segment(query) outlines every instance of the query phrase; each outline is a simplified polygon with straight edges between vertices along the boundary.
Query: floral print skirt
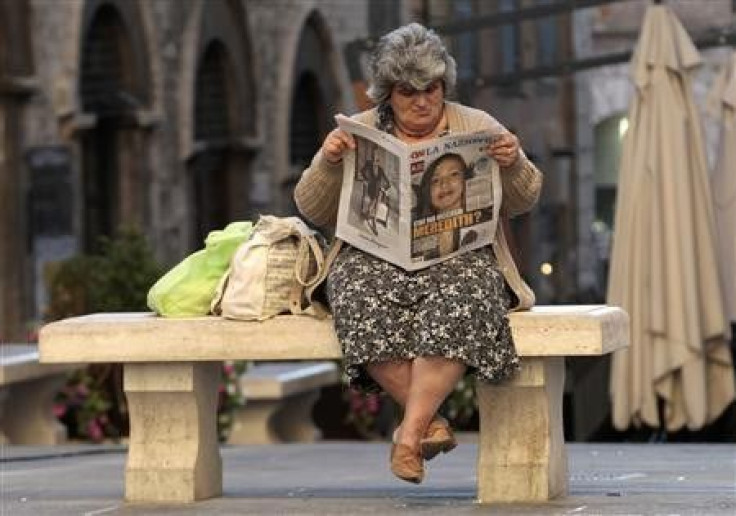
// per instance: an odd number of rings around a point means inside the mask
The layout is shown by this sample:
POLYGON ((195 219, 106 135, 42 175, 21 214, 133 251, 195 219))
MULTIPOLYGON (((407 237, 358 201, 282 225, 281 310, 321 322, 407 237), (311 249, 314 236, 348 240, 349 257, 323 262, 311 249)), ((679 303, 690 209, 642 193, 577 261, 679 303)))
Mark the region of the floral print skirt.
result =
POLYGON ((439 356, 463 361, 480 381, 497 383, 514 375, 519 370, 519 360, 515 350, 507 316, 509 301, 504 279, 489 247, 472 251, 418 271, 409 272, 346 244, 331 267, 327 283, 327 293, 332 309, 337 335, 343 350, 345 371, 351 386, 365 390, 375 390, 379 387, 368 375, 363 366, 368 363, 410 359, 423 356, 439 356))

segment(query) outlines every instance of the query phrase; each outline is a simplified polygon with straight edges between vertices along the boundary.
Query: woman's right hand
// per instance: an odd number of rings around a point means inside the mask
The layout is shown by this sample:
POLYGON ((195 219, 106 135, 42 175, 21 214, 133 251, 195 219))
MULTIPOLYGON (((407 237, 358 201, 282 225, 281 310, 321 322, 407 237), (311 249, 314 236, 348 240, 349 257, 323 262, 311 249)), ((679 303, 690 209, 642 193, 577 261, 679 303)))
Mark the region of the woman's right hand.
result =
POLYGON ((351 134, 339 128, 336 128, 329 133, 325 139, 322 146, 322 153, 325 159, 332 164, 336 164, 342 161, 344 152, 349 149, 356 149, 355 140, 351 134))

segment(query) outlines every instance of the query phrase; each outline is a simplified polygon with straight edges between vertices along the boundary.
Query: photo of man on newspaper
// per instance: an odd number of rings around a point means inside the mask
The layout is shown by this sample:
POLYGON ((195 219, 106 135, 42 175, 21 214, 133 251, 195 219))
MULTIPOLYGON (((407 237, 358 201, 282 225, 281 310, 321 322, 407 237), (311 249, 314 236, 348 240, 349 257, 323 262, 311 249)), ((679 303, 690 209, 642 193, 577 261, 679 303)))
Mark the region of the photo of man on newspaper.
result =
POLYGON ((414 261, 432 259, 442 257, 476 241, 483 227, 477 224, 493 219, 493 187, 489 159, 480 159, 475 163, 467 164, 462 155, 451 152, 443 155, 431 162, 424 173, 414 174, 413 181, 416 198, 415 208, 413 214, 412 257, 414 261))
POLYGON ((370 231, 374 236, 378 236, 379 232, 396 232, 398 215, 395 187, 391 187, 397 184, 396 179, 392 181, 391 177, 397 175, 398 158, 394 156, 373 142, 364 138, 356 138, 356 159, 353 177, 354 185, 352 189, 351 210, 347 221, 359 231, 370 231))

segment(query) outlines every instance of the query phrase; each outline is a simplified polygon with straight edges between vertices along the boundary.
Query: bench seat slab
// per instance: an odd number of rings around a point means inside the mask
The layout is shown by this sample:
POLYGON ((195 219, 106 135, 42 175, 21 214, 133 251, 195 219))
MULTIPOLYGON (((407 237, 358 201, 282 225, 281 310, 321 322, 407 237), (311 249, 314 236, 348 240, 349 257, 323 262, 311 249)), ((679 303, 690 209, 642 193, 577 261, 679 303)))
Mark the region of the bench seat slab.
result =
POLYGON ((563 431, 562 407, 565 369, 563 357, 528 358, 523 359, 521 372, 514 380, 497 386, 479 383, 477 388, 480 422, 478 468, 478 498, 480 503, 500 503, 544 501, 567 494, 567 459, 563 431))
POLYGON ((197 362, 193 363, 128 363, 124 365, 124 388, 128 402, 130 422, 130 436, 125 481, 125 499, 132 502, 166 502, 175 503, 190 502, 222 495, 222 467, 216 425, 217 389, 221 368, 221 362, 197 362))

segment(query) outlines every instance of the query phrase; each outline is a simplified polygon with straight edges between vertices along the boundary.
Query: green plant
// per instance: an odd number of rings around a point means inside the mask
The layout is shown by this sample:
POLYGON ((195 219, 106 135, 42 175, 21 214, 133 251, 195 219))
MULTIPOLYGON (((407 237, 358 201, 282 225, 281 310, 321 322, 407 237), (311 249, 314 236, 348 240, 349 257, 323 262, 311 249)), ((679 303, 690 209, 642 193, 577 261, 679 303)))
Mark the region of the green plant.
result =
POLYGON ((471 421, 477 413, 476 382, 474 374, 467 374, 464 378, 460 380, 443 404, 442 411, 445 416, 450 422, 452 427, 458 429, 467 429, 471 421))
MULTIPOLYGON (((93 312, 146 311, 146 293, 163 271, 157 264, 143 235, 131 228, 124 228, 113 238, 101 237, 95 254, 82 254, 57 264, 48 271, 50 301, 46 314, 46 320, 54 320, 93 312)), ((78 371, 70 376, 64 389, 57 397, 55 409, 57 415, 68 427, 70 436, 98 441, 108 438, 116 439, 128 433, 128 418, 122 387, 122 373, 120 365, 94 365, 78 371)))
POLYGON ((146 296, 149 289, 162 273, 161 267, 157 264, 145 239, 137 230, 130 228, 122 228, 114 238, 101 237, 95 254, 82 254, 60 263, 50 273, 50 302, 46 316, 46 320, 54 320, 74 315, 93 312, 138 311, 146 310, 146 296))

